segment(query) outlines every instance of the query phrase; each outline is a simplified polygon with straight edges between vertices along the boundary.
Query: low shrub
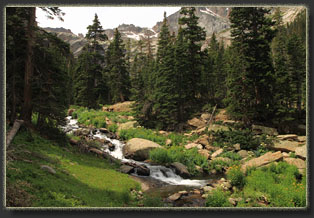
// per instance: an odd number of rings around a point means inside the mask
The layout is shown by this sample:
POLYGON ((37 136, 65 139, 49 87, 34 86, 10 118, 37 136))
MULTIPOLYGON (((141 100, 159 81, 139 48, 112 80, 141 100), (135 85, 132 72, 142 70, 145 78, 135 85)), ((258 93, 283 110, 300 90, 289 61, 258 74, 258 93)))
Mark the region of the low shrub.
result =
POLYGON ((116 133, 118 129, 118 125, 116 124, 111 124, 113 125, 109 125, 108 128, 109 131, 112 132, 116 133))
POLYGON ((238 166, 232 166, 228 169, 227 174, 227 179, 230 180, 231 185, 234 186, 235 186, 240 189, 244 187, 245 183, 245 176, 243 172, 242 173, 241 168, 238 164, 238 166))
POLYGON ((163 202, 161 197, 157 197, 153 196, 145 195, 143 199, 143 206, 146 207, 161 207, 163 206, 163 202))
POLYGON ((218 156, 223 157, 225 157, 230 158, 230 159, 235 161, 237 160, 241 160, 242 158, 239 154, 231 151, 227 151, 229 152, 225 152, 218 156))
POLYGON ((256 137, 250 129, 245 129, 233 130, 229 127, 229 131, 221 130, 216 131, 211 131, 211 133, 214 137, 214 140, 213 145, 221 147, 230 147, 238 143, 240 144, 241 149, 250 150, 255 150, 262 144, 260 143, 268 144, 272 144, 271 140, 266 138, 266 136, 256 137))
POLYGON ((173 161, 172 157, 171 157, 166 149, 161 148, 157 148, 149 152, 149 158, 153 161, 160 164, 164 164, 171 163, 173 161))
POLYGON ((224 168, 227 168, 233 165, 235 165, 239 162, 235 161, 226 161, 218 159, 215 159, 211 161, 210 160, 209 169, 213 169, 220 173, 222 173, 224 170, 224 168))
POLYGON ((128 140, 132 138, 141 138, 149 140, 155 142, 160 145, 165 145, 166 138, 167 137, 156 134, 153 130, 142 128, 136 128, 132 129, 125 129, 121 130, 119 134, 121 139, 126 140, 128 140))
POLYGON ((205 203, 206 207, 230 207, 233 206, 229 203, 228 198, 228 193, 226 193, 221 189, 218 188, 218 189, 213 190, 208 196, 205 203))
POLYGON ((306 207, 306 176, 300 174, 295 166, 288 164, 284 162, 279 162, 277 165, 273 164, 271 166, 262 168, 260 169, 250 170, 246 179, 246 184, 243 189, 243 193, 245 198, 251 198, 256 200, 254 201, 259 201, 261 196, 266 197, 270 207, 306 207))
POLYGON ((189 172, 193 175, 197 175, 199 173, 196 168, 196 165, 201 167, 205 170, 208 170, 208 163, 206 158, 199 154, 196 148, 193 148, 188 150, 183 147, 179 146, 173 146, 167 149, 155 149, 150 151, 150 159, 154 162, 160 164, 166 164, 168 163, 179 162, 183 164, 187 167, 189 172))

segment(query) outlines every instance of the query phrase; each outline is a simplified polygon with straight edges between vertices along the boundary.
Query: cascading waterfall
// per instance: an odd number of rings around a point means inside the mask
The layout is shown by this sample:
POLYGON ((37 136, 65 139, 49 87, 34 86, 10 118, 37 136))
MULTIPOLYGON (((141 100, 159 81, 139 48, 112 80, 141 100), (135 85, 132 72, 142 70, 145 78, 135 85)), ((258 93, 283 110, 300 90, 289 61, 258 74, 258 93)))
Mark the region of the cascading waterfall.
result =
MULTIPOLYGON (((103 133, 98 130, 97 129, 96 133, 90 133, 94 139, 104 139, 112 143, 115 147, 114 151, 110 151, 109 148, 104 146, 102 150, 106 152, 113 157, 120 160, 125 163, 127 162, 132 163, 139 165, 144 165, 150 169, 150 177, 172 185, 180 185, 200 187, 205 186, 208 182, 208 180, 198 180, 184 179, 175 173, 173 169, 158 165, 153 165, 143 162, 137 161, 130 159, 126 159, 123 155, 122 149, 125 144, 117 139, 112 139, 108 137, 103 133)), ((66 133, 71 133, 79 128, 77 124, 77 120, 74 119, 70 116, 66 117, 67 121, 67 125, 63 129, 66 133)))

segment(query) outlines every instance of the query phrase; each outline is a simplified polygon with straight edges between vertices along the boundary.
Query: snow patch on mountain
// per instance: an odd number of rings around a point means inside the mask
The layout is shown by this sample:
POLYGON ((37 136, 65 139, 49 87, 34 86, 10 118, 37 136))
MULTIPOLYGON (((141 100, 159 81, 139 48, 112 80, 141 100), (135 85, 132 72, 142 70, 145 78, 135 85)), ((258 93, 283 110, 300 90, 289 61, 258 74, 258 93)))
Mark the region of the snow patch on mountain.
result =
POLYGON ((201 12, 217 17, 222 18, 222 17, 214 12, 208 8, 205 9, 207 10, 202 10, 201 8, 200 12, 201 12))

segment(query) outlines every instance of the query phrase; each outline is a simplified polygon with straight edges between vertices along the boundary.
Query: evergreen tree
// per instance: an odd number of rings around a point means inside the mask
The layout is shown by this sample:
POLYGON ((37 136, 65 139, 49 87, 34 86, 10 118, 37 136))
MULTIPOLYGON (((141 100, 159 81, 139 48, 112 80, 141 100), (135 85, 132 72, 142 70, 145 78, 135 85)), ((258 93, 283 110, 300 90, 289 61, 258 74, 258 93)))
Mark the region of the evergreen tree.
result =
MULTIPOLYGON (((38 46, 38 37, 42 35, 41 29, 37 27, 35 19, 36 12, 36 8, 32 7, 21 8, 10 7, 6 9, 7 11, 7 55, 7 81, 9 81, 7 89, 8 90, 7 97, 7 101, 9 106, 7 109, 8 114, 12 123, 15 118, 23 119, 27 125, 31 125, 33 111, 34 109, 34 103, 33 98, 37 98, 36 94, 32 94, 34 83, 37 79, 37 72, 34 68, 36 65, 34 54, 35 47, 38 46), (11 95, 12 100, 9 99, 11 95)), ((46 8, 40 8, 48 13, 50 18, 57 16, 60 20, 63 14, 59 8, 55 7, 48 7, 46 8)), ((57 86, 54 82, 51 86, 57 86)), ((54 112, 50 113, 54 116, 54 112)))
POLYGON ((284 25, 282 21, 282 16, 279 8, 274 15, 274 19, 276 22, 277 35, 272 42, 272 51, 276 82, 275 93, 276 103, 276 119, 273 121, 279 123, 285 122, 287 126, 287 122, 294 122, 298 119, 305 116, 304 110, 305 106, 306 75, 305 56, 305 32, 306 28, 305 17, 305 11, 301 12, 293 22, 284 25))
POLYGON ((176 85, 178 97, 177 105, 178 111, 178 118, 177 116, 178 123, 181 123, 187 120, 189 117, 191 109, 189 108, 190 106, 187 102, 189 96, 186 89, 186 85, 184 85, 189 83, 189 67, 188 63, 186 60, 188 59, 188 55, 186 52, 188 48, 187 47, 187 43, 185 43, 184 38, 183 32, 181 26, 179 28, 177 37, 175 43, 174 56, 174 63, 176 78, 176 85))
POLYGON ((119 32, 116 27, 113 40, 110 44, 108 48, 106 56, 107 60, 107 67, 106 72, 109 80, 107 84, 110 90, 110 101, 113 103, 126 101, 129 97, 129 92, 130 82, 129 73, 127 70, 125 55, 125 48, 119 32))
POLYGON ((131 75, 132 93, 132 98, 135 102, 133 106, 133 110, 135 111, 137 121, 142 125, 146 127, 154 127, 154 122, 155 118, 152 112, 153 100, 152 93, 153 89, 152 76, 154 73, 155 62, 152 56, 143 52, 144 43, 141 39, 138 43, 138 46, 136 50, 139 51, 135 55, 130 74, 131 75))
POLYGON ((83 51, 78 58, 76 64, 74 76, 74 102, 79 105, 91 108, 97 108, 101 104, 107 103, 105 95, 108 91, 103 73, 105 66, 104 53, 104 49, 99 42, 107 40, 108 38, 104 33, 104 31, 98 19, 97 13, 95 17, 92 24, 87 27, 88 31, 85 38, 90 42, 83 49, 83 51))
POLYGON ((274 14, 274 19, 276 22, 275 27, 277 31, 276 35, 272 42, 272 55, 273 63, 275 74, 275 80, 276 84, 274 88, 274 95, 276 106, 276 120, 282 121, 281 118, 288 119, 292 118, 289 116, 290 110, 291 92, 291 88, 290 86, 291 82, 291 78, 288 72, 287 57, 288 59, 287 52, 287 30, 283 24, 282 19, 282 15, 279 7, 274 14))
POLYGON ((164 14, 164 18, 163 23, 159 37, 158 41, 157 60, 157 68, 154 80, 155 81, 155 85, 153 97, 154 101, 154 105, 153 109, 156 114, 156 119, 157 127, 163 129, 174 129, 177 122, 177 105, 176 105, 178 97, 176 93, 176 80, 174 66, 174 51, 173 40, 170 34, 167 23, 166 14, 164 14))
MULTIPOLYGON (((233 8, 230 14, 231 28, 231 34, 233 38, 232 45, 237 53, 232 54, 243 58, 243 65, 238 68, 243 69, 238 72, 241 76, 241 81, 233 78, 229 78, 229 93, 227 102, 229 103, 228 110, 231 114, 235 115, 237 118, 241 118, 247 122, 252 120, 263 121, 268 119, 272 116, 274 103, 273 94, 274 81, 272 64, 270 56, 270 47, 269 45, 274 36, 275 31, 271 28, 275 23, 265 15, 270 11, 264 8, 246 7, 242 8, 233 8), (240 96, 236 93, 231 92, 243 92, 240 96), (234 88, 238 86, 238 90, 234 88)), ((228 69, 231 71, 228 76, 231 77, 237 76, 231 72, 235 69, 228 69)))
POLYGON ((208 103, 212 106, 218 104, 221 108, 222 104, 222 100, 224 99, 226 93, 225 82, 225 78, 226 76, 224 72, 223 61, 224 49, 223 45, 219 45, 214 32, 211 39, 207 53, 206 50, 204 55, 205 61, 204 68, 202 71, 202 99, 204 104, 208 103))
POLYGON ((183 86, 185 99, 181 103, 185 104, 182 108, 190 106, 192 110, 187 110, 191 113, 194 110, 199 106, 199 102, 201 86, 200 80, 201 76, 202 66, 202 60, 201 43, 205 38, 206 34, 203 27, 198 26, 198 18, 195 14, 195 8, 193 7, 187 8, 183 7, 180 12, 181 16, 179 19, 179 25, 181 25, 181 35, 183 41, 181 46, 185 49, 185 58, 180 61, 182 63, 177 63, 178 66, 185 61, 186 70, 182 73, 184 73, 183 77, 185 81, 181 85, 183 86))
POLYGON ((306 108, 305 107, 305 101, 306 95, 305 97, 306 81, 306 64, 305 49, 300 38, 294 34, 289 38, 289 39, 287 43, 288 63, 288 71, 291 77, 291 82, 290 84, 293 101, 297 104, 296 105, 299 117, 301 116, 302 109, 306 108), (303 100, 303 104, 302 106, 302 102, 303 100))
POLYGON ((18 7, 7 7, 6 10, 6 116, 12 125, 17 117, 22 111, 23 96, 24 84, 25 64, 26 48, 27 39, 26 38, 25 25, 25 21, 27 18, 26 9, 18 7))
POLYGON ((93 22, 93 24, 87 27, 88 31, 85 37, 86 39, 90 40, 91 44, 92 44, 91 47, 94 52, 99 51, 103 51, 103 49, 101 45, 100 46, 99 41, 104 41, 108 40, 108 38, 106 34, 104 34, 104 31, 98 18, 97 14, 95 14, 93 22))
POLYGON ((65 124, 64 119, 66 115, 66 110, 68 107, 68 94, 70 93, 67 86, 69 77, 68 76, 68 61, 71 57, 70 52, 70 46, 54 35, 43 31, 42 33, 37 33, 36 42, 34 49, 34 79, 32 82, 32 88, 33 98, 32 102, 33 108, 33 113, 37 114, 37 123, 38 127, 46 126, 57 127, 58 125, 65 124))

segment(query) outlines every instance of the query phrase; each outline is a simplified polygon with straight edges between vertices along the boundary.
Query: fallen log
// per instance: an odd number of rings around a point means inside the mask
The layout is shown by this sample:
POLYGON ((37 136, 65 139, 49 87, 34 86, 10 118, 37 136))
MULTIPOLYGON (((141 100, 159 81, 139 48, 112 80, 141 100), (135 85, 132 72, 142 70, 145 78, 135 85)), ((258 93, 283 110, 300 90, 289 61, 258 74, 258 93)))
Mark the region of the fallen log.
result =
POLYGON ((21 126, 24 122, 23 120, 15 120, 15 121, 12 128, 8 134, 7 133, 6 140, 6 148, 8 148, 11 142, 15 136, 21 126))

